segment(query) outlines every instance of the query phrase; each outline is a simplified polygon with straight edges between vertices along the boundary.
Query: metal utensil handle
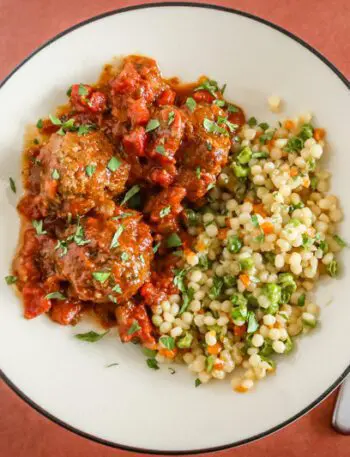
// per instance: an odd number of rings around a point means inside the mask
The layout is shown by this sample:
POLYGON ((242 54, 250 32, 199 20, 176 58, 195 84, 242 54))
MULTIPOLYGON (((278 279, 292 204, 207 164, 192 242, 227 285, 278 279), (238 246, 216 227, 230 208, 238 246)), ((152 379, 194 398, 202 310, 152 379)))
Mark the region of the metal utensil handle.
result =
POLYGON ((333 414, 332 423, 333 427, 340 433, 348 435, 350 432, 350 375, 344 381, 340 389, 333 414))

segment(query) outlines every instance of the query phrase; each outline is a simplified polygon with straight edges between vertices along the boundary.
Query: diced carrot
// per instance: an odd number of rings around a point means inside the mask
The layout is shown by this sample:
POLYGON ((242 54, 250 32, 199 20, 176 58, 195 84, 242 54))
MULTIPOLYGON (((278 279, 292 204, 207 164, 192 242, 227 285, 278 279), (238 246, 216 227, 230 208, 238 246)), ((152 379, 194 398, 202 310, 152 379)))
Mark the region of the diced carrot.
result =
POLYGON ((288 130, 291 130, 295 128, 295 125, 293 121, 291 120, 286 120, 284 123, 284 128, 288 130))
POLYGON ((253 203, 253 200, 251 198, 247 197, 245 197, 244 200, 245 204, 246 202, 253 203))
POLYGON ((216 355, 221 351, 222 347, 220 343, 216 343, 216 344, 212 346, 208 346, 207 348, 207 352, 212 355, 216 355))
POLYGON ((227 236, 227 233, 229 229, 227 228, 223 228, 219 230, 217 237, 220 240, 225 240, 227 236))
POLYGON ((245 287, 248 287, 251 281, 250 282, 250 277, 246 274, 241 274, 239 277, 239 278, 245 287))
POLYGON ((261 228, 263 231, 265 235, 274 233, 274 227, 272 223, 270 222, 265 222, 261 224, 261 228))
POLYGON ((303 187, 308 188, 309 188, 310 184, 310 179, 307 177, 305 177, 303 181, 303 187))
POLYGON ((314 131, 313 136, 316 141, 320 141, 321 140, 325 137, 326 133, 325 129, 321 128, 315 128, 314 131))
POLYGON ((267 215, 266 210, 265 212, 264 205, 261 203, 257 203, 259 204, 253 204, 253 212, 262 216, 262 217, 266 217, 267 215))
POLYGON ((227 217, 225 219, 225 223, 226 227, 231 228, 230 219, 231 218, 227 217))
POLYGON ((239 385, 235 387, 234 390, 239 393, 245 393, 249 390, 247 388, 241 385, 239 385))
POLYGON ((217 361, 214 365, 214 369, 218 370, 222 370, 224 367, 224 363, 221 361, 217 361))
POLYGON ((159 354, 167 358, 172 359, 176 356, 177 350, 176 348, 172 350, 166 349, 167 348, 162 348, 160 349, 159 350, 159 354))
POLYGON ((203 241, 201 240, 200 240, 196 243, 196 247, 197 251, 202 251, 206 249, 206 247, 203 241))
POLYGON ((247 328, 246 324, 245 324, 241 326, 234 325, 233 329, 235 337, 236 336, 237 336, 241 337, 245 335, 247 328))
POLYGON ((297 167, 291 167, 290 172, 290 176, 293 177, 297 176, 299 174, 298 169, 297 167))

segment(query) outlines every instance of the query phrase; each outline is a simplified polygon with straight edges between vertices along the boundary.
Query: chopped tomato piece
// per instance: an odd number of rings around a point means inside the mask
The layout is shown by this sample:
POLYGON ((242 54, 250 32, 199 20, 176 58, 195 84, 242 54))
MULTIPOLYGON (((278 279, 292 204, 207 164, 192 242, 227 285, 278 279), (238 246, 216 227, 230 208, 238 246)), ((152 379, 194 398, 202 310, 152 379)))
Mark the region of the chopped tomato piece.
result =
POLYGON ((237 336, 241 337, 244 336, 247 330, 247 327, 245 323, 244 325, 240 326, 234 325, 233 332, 234 330, 234 335, 237 336))
POLYGON ((116 312, 116 316, 119 327, 119 331, 120 337, 123 342, 129 342, 138 337, 144 346, 154 348, 155 344, 155 340, 153 336, 153 327, 148 316, 144 304, 135 304, 130 302, 126 305, 117 307, 116 312))
POLYGON ((151 173, 151 180, 153 183, 158 184, 163 187, 169 187, 172 183, 174 179, 174 176, 172 175, 164 169, 162 169, 156 168, 158 169, 154 169, 151 173))
POLYGON ((194 91, 193 98, 198 102, 212 103, 215 99, 215 97, 207 91, 203 90, 200 90, 195 92, 194 91))
POLYGON ((51 307, 51 302, 49 299, 45 298, 46 294, 42 287, 31 284, 29 284, 24 286, 22 291, 24 304, 24 315, 27 319, 31 319, 49 311, 51 307))
POLYGON ((175 100, 176 94, 173 90, 169 89, 167 89, 159 96, 158 101, 157 100, 159 106, 170 105, 174 104, 175 100))
POLYGON ((121 72, 111 83, 112 90, 117 93, 124 94, 131 94, 135 90, 141 79, 139 74, 136 70, 133 64, 128 61, 124 66, 123 70, 121 72))
POLYGON ((91 96, 88 102, 88 106, 91 111, 96 112, 101 112, 106 110, 107 103, 107 99, 105 94, 99 91, 95 91, 91 96))
POLYGON ((145 156, 145 148, 146 144, 147 136, 143 127, 137 127, 129 133, 123 136, 123 145, 127 153, 138 156, 145 156))
POLYGON ((228 119, 230 123, 236 124, 239 126, 241 126, 245 124, 245 116, 243 111, 239 108, 237 108, 238 110, 237 112, 231 113, 229 114, 228 119))
POLYGON ((150 114, 145 101, 144 99, 140 99, 136 100, 130 100, 128 104, 128 108, 127 113, 133 125, 143 125, 147 123, 150 117, 150 114))
POLYGON ((51 318, 56 322, 62 325, 68 325, 72 323, 82 309, 82 304, 78 303, 72 303, 68 301, 61 302, 55 300, 55 302, 52 306, 51 314, 51 318))
POLYGON ((74 107, 79 111, 84 111, 101 112, 106 109, 107 100, 105 94, 99 91, 95 91, 91 86, 84 84, 73 84, 71 90, 70 99, 74 107))

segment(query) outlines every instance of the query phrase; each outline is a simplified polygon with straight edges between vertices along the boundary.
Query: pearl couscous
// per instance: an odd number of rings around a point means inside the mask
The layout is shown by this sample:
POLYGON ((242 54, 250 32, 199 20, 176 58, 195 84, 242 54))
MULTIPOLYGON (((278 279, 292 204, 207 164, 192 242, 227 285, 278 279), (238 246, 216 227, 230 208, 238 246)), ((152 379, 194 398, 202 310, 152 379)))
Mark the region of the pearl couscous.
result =
MULTIPOLYGON (((256 382, 276 370, 276 355, 287 354, 293 350, 296 335, 308 333, 317 325, 319 310, 310 293, 320 277, 327 274, 333 278, 339 273, 336 255, 346 243, 337 234, 337 225, 343 217, 337 197, 328 193, 330 173, 318 164, 326 147, 325 130, 312 127, 311 116, 307 114, 293 120, 286 120, 273 127, 264 122, 260 123, 252 116, 241 129, 231 150, 228 164, 222 171, 207 198, 206 204, 197 211, 188 209, 188 234, 193 237, 192 249, 183 252, 183 267, 177 270, 174 282, 181 292, 163 303, 161 312, 154 312, 152 320, 160 333, 159 344, 162 349, 155 357, 157 363, 184 362, 196 377, 195 385, 206 384, 214 378, 221 380, 230 377, 232 388, 239 392, 245 392, 253 388, 256 382)), ((278 111, 281 103, 279 97, 269 97, 268 104, 273 111, 278 111)))

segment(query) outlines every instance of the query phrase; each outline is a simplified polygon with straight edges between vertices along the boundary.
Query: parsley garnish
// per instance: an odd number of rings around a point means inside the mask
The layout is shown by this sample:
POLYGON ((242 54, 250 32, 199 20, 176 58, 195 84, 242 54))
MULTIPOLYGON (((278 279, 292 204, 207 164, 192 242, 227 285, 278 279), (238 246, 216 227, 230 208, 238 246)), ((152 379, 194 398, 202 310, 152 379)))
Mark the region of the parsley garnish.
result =
POLYGON ((86 166, 85 170, 88 177, 90 177, 95 173, 96 169, 96 165, 90 165, 86 166))
POLYGON ((78 93, 80 96, 84 96, 88 95, 88 90, 83 84, 79 84, 78 93))
POLYGON ((121 165, 121 161, 117 159, 117 158, 113 156, 108 163, 107 167, 111 172, 115 172, 120 166, 121 165))
POLYGON ((169 336, 161 336, 159 340, 165 348, 170 349, 168 350, 173 350, 175 347, 175 342, 174 338, 173 338, 169 336))
POLYGON ((33 227, 35 228, 37 236, 38 235, 42 235, 47 234, 47 231, 43 230, 43 220, 33 220, 32 223, 33 227))
POLYGON ((57 169, 53 169, 52 173, 51 175, 52 179, 57 180, 60 178, 60 175, 57 169))
POLYGON ((175 117, 175 113, 176 112, 172 111, 170 113, 169 111, 168 118, 168 126, 170 126, 174 121, 175 117))
POLYGON ((163 208, 159 213, 160 218, 164 218, 166 216, 170 214, 171 210, 171 206, 170 205, 168 206, 163 208))
POLYGON ((88 133, 92 130, 94 130, 98 127, 94 124, 83 124, 78 127, 78 136, 82 136, 88 133))
POLYGON ((156 253, 158 250, 161 244, 159 241, 153 248, 153 253, 156 253))
POLYGON ((224 107, 226 103, 224 100, 220 99, 215 99, 213 103, 218 106, 220 107, 224 107))
POLYGON ((114 234, 111 242, 110 247, 111 249, 116 247, 119 246, 119 241, 118 241, 120 236, 124 230, 124 226, 122 225, 120 225, 114 234))
POLYGON ((253 127, 257 125, 257 119, 254 117, 250 117, 252 118, 249 118, 247 122, 250 127, 253 127))
POLYGON ((162 145, 157 145, 155 149, 156 152, 164 156, 168 155, 166 153, 165 147, 162 145))
POLYGON ((150 358, 146 360, 146 362, 149 368, 156 370, 160 369, 159 368, 158 364, 155 358, 150 358))
POLYGON ((16 186, 15 182, 11 176, 9 179, 10 187, 13 193, 16 193, 16 186))
POLYGON ((42 119, 39 119, 37 122, 36 126, 39 130, 40 129, 43 127, 43 123, 42 119))
POLYGON ((182 242, 180 238, 176 233, 171 233, 167 239, 167 247, 171 248, 174 247, 178 247, 182 245, 182 242))
POLYGON ((133 187, 129 189, 129 190, 125 195, 121 203, 121 207, 123 205, 129 200, 136 194, 140 191, 140 187, 138 185, 134 185, 133 187))
POLYGON ((209 92, 209 93, 215 97, 216 97, 216 92, 220 91, 219 90, 218 83, 214 80, 208 80, 209 79, 206 80, 196 88, 195 87, 194 91, 204 90, 209 92))
POLYGON ((96 342, 103 338, 105 335, 109 333, 109 330, 107 330, 107 331, 101 334, 97 333, 93 331, 90 331, 86 333, 80 334, 76 334, 75 337, 80 340, 93 343, 94 342, 96 342))
POLYGON ((186 101, 186 105, 190 111, 191 112, 193 112, 195 109, 197 104, 195 100, 191 97, 188 97, 186 101))
POLYGON ((55 292, 54 292, 47 294, 45 298, 48 299, 49 299, 66 300, 66 296, 61 293, 62 292, 57 291, 55 292))
POLYGON ((150 119, 148 123, 147 124, 145 131, 146 133, 149 132, 150 132, 156 129, 160 126, 160 124, 159 120, 155 119, 150 119))
POLYGON ((110 277, 111 273, 109 272, 93 272, 92 275, 95 280, 99 282, 103 283, 110 277))
POLYGON ((126 252, 122 252, 121 256, 121 260, 124 262, 128 260, 129 258, 129 254, 126 252))
POLYGON ((112 289, 112 291, 120 294, 122 293, 122 290, 119 284, 116 284, 112 289))
POLYGON ((259 223, 258 218, 256 214, 254 214, 251 216, 251 220, 254 227, 259 227, 259 223))
POLYGON ((195 383, 195 387, 197 387, 201 385, 202 383, 199 378, 196 378, 195 383))
POLYGON ((199 167, 196 168, 196 173, 197 179, 200 179, 201 175, 201 168, 199 167))
POLYGON ((132 335, 140 330, 141 330, 141 328, 137 320, 134 320, 132 324, 128 330, 127 333, 128 335, 132 335))
POLYGON ((18 278, 17 277, 12 275, 9 275, 5 277, 5 282, 6 280, 7 285, 11 285, 17 282, 18 278))

